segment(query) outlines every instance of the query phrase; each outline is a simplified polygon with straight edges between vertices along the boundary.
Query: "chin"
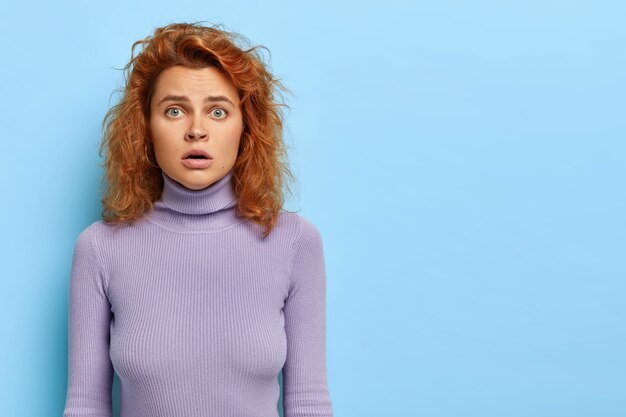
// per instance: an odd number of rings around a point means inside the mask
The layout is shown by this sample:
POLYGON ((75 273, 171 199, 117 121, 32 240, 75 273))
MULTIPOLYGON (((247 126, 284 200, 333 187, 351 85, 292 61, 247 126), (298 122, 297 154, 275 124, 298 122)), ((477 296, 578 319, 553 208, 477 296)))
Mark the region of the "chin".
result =
POLYGON ((200 190, 210 186, 218 180, 214 173, 206 172, 208 170, 194 170, 194 172, 190 172, 186 173, 181 176, 185 181, 178 181, 189 189, 200 190))

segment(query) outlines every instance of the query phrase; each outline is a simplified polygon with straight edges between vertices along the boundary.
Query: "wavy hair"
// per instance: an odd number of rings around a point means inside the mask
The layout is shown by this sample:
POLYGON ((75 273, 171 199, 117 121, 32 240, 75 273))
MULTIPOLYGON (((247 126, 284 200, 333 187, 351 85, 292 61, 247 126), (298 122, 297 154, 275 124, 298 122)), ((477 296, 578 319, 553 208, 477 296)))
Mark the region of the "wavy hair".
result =
POLYGON ((152 35, 137 41, 132 45, 130 62, 124 67, 125 86, 119 91, 123 93, 121 100, 107 111, 102 123, 103 137, 99 154, 105 152, 106 190, 101 200, 103 204, 102 217, 106 223, 129 224, 141 218, 160 196, 163 188, 163 180, 160 167, 150 162, 156 160, 153 147, 148 135, 149 105, 157 76, 166 67, 181 65, 194 68, 209 66, 217 67, 234 85, 239 94, 245 127, 240 142, 237 159, 233 168, 233 184, 238 200, 236 208, 239 214, 264 228, 263 237, 267 236, 273 228, 284 202, 283 188, 292 193, 285 179, 295 180, 286 161, 287 148, 283 139, 283 115, 281 107, 290 107, 275 100, 280 91, 291 93, 269 71, 257 49, 266 47, 258 44, 246 50, 238 47, 237 40, 249 45, 249 40, 240 34, 223 30, 223 25, 204 26, 198 22, 190 23, 172 23, 156 29, 152 35), (135 47, 142 45, 141 52, 135 56, 135 47))

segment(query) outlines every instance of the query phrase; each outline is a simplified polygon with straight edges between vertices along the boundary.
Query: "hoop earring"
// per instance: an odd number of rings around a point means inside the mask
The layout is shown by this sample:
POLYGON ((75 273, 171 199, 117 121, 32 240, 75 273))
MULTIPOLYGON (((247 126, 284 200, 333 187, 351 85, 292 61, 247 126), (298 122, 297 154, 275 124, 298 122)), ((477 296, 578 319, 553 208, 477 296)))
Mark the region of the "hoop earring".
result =
POLYGON ((150 160, 148 156, 148 151, 147 146, 148 145, 144 144, 144 154, 146 159, 151 166, 156 168, 160 168, 160 166, 158 164, 156 165, 153 164, 150 160))

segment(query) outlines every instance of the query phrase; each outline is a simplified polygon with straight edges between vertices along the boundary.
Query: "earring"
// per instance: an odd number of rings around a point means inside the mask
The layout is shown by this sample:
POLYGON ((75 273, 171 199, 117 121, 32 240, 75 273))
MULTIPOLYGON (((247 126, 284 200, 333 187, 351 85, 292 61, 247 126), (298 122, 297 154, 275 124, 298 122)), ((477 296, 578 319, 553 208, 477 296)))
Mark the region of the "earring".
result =
POLYGON ((147 144, 144 144, 144 151, 145 157, 148 162, 151 166, 156 168, 160 168, 159 165, 154 165, 150 160, 148 156, 148 153, 147 144))

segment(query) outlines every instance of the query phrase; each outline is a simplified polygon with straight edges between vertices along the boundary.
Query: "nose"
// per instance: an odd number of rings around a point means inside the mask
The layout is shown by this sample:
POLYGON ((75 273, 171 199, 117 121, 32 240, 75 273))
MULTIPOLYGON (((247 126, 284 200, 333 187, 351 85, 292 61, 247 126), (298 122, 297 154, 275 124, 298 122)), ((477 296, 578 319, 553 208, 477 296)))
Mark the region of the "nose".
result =
POLYGON ((202 127, 200 123, 196 122, 194 122, 190 127, 188 131, 186 132, 185 137, 187 140, 191 140, 204 139, 207 137, 206 128, 202 127))

